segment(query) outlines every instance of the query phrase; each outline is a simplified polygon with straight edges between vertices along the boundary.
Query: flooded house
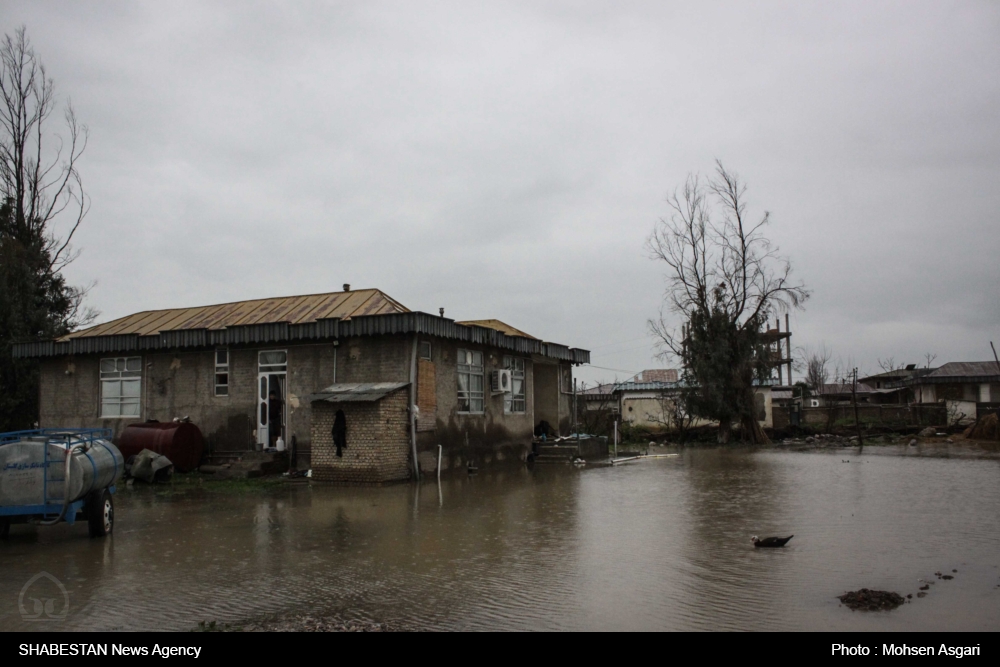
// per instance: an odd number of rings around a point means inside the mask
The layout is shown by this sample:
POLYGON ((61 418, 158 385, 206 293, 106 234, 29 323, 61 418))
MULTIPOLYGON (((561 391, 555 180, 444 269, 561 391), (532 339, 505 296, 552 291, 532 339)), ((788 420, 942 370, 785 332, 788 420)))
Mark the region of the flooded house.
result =
POLYGON ((914 404, 945 404, 949 422, 971 422, 991 411, 1000 410, 1000 365, 995 360, 974 362, 950 362, 928 372, 902 379, 889 386, 910 389, 914 404))
POLYGON ((377 483, 408 479, 421 467, 434 469, 438 445, 442 445, 444 467, 519 458, 529 450, 534 426, 544 420, 562 434, 570 430, 574 365, 589 362, 589 352, 536 338, 498 320, 459 321, 410 310, 378 289, 352 290, 346 284, 341 292, 263 299, 197 307, 145 311, 75 332, 57 340, 16 345, 15 357, 40 359, 40 426, 111 427, 117 438, 130 422, 188 417, 204 431, 211 452, 239 452, 295 442, 300 466, 311 464, 314 479, 338 482, 377 483))

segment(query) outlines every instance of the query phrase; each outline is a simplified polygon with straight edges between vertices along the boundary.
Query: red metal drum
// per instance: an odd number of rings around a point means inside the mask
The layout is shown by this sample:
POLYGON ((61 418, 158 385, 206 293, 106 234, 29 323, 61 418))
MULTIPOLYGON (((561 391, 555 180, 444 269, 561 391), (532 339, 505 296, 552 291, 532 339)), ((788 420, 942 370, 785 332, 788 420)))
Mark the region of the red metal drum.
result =
POLYGON ((197 469, 200 465, 204 447, 204 438, 199 428, 190 422, 146 422, 127 425, 119 439, 118 448, 126 459, 147 449, 167 457, 174 465, 176 472, 187 472, 197 469))

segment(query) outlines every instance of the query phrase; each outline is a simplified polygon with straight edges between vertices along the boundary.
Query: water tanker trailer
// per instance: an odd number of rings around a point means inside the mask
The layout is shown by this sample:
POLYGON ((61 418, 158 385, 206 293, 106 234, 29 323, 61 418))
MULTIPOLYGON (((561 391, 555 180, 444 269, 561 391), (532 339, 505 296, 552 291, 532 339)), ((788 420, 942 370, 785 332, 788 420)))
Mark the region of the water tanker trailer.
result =
POLYGON ((52 428, 16 432, 0 433, 0 538, 5 538, 12 523, 35 523, 41 525, 52 525, 61 521, 72 524, 79 520, 87 520, 91 537, 104 537, 112 532, 114 524, 114 508, 112 496, 123 472, 124 462, 122 454, 111 442, 111 429, 86 429, 52 428))

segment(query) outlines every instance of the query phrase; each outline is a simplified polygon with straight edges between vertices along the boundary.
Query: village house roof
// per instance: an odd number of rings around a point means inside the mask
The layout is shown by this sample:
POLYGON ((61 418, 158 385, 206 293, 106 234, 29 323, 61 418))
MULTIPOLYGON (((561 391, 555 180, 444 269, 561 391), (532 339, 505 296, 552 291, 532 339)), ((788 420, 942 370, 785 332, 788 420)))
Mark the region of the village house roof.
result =
POLYGON ((865 377, 858 378, 859 382, 874 386, 880 382, 885 383, 896 382, 913 377, 917 377, 931 373, 937 369, 927 368, 916 368, 916 364, 911 364, 903 368, 897 369, 884 372, 865 377))
POLYGON ((455 323, 467 326, 478 326, 496 330, 501 332, 509 336, 518 336, 537 340, 536 338, 501 321, 496 319, 461 321, 455 323))
POLYGON ((410 310, 378 289, 360 289, 320 294, 259 299, 206 306, 145 311, 80 330, 59 339, 15 344, 12 349, 14 358, 31 358, 100 353, 118 353, 250 344, 254 345, 339 339, 353 336, 376 335, 421 334, 494 347, 526 355, 535 355, 578 364, 590 363, 589 351, 537 339, 498 320, 481 320, 462 323, 436 315, 410 310))
POLYGON ((411 312, 406 307, 377 289, 363 289, 351 291, 241 301, 198 307, 144 311, 72 333, 60 340, 98 336, 132 334, 142 336, 152 335, 165 331, 194 330, 198 329, 217 330, 240 325, 283 323, 298 324, 326 319, 348 320, 356 316, 411 312))
MULTIPOLYGON (((851 383, 828 383, 823 385, 817 393, 823 395, 851 395, 853 392, 851 383)), ((875 391, 872 387, 860 382, 857 385, 857 394, 869 394, 875 391)))
POLYGON ((632 382, 638 382, 649 383, 653 382, 674 383, 678 381, 679 375, 677 369, 648 369, 641 372, 631 379, 632 382))
POLYGON ((951 383, 995 383, 1000 382, 1000 366, 994 361, 981 361, 977 362, 950 362, 945 364, 926 375, 908 378, 897 384, 903 385, 951 383))

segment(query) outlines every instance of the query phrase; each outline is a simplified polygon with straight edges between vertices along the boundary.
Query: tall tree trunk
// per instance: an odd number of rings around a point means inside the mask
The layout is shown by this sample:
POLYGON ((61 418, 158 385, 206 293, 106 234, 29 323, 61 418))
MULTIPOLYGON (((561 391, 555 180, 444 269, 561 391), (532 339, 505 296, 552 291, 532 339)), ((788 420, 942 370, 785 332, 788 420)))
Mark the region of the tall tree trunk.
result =
POLYGON ((742 428, 745 435, 751 444, 770 444, 770 440, 757 419, 755 415, 744 415, 741 421, 742 428))

